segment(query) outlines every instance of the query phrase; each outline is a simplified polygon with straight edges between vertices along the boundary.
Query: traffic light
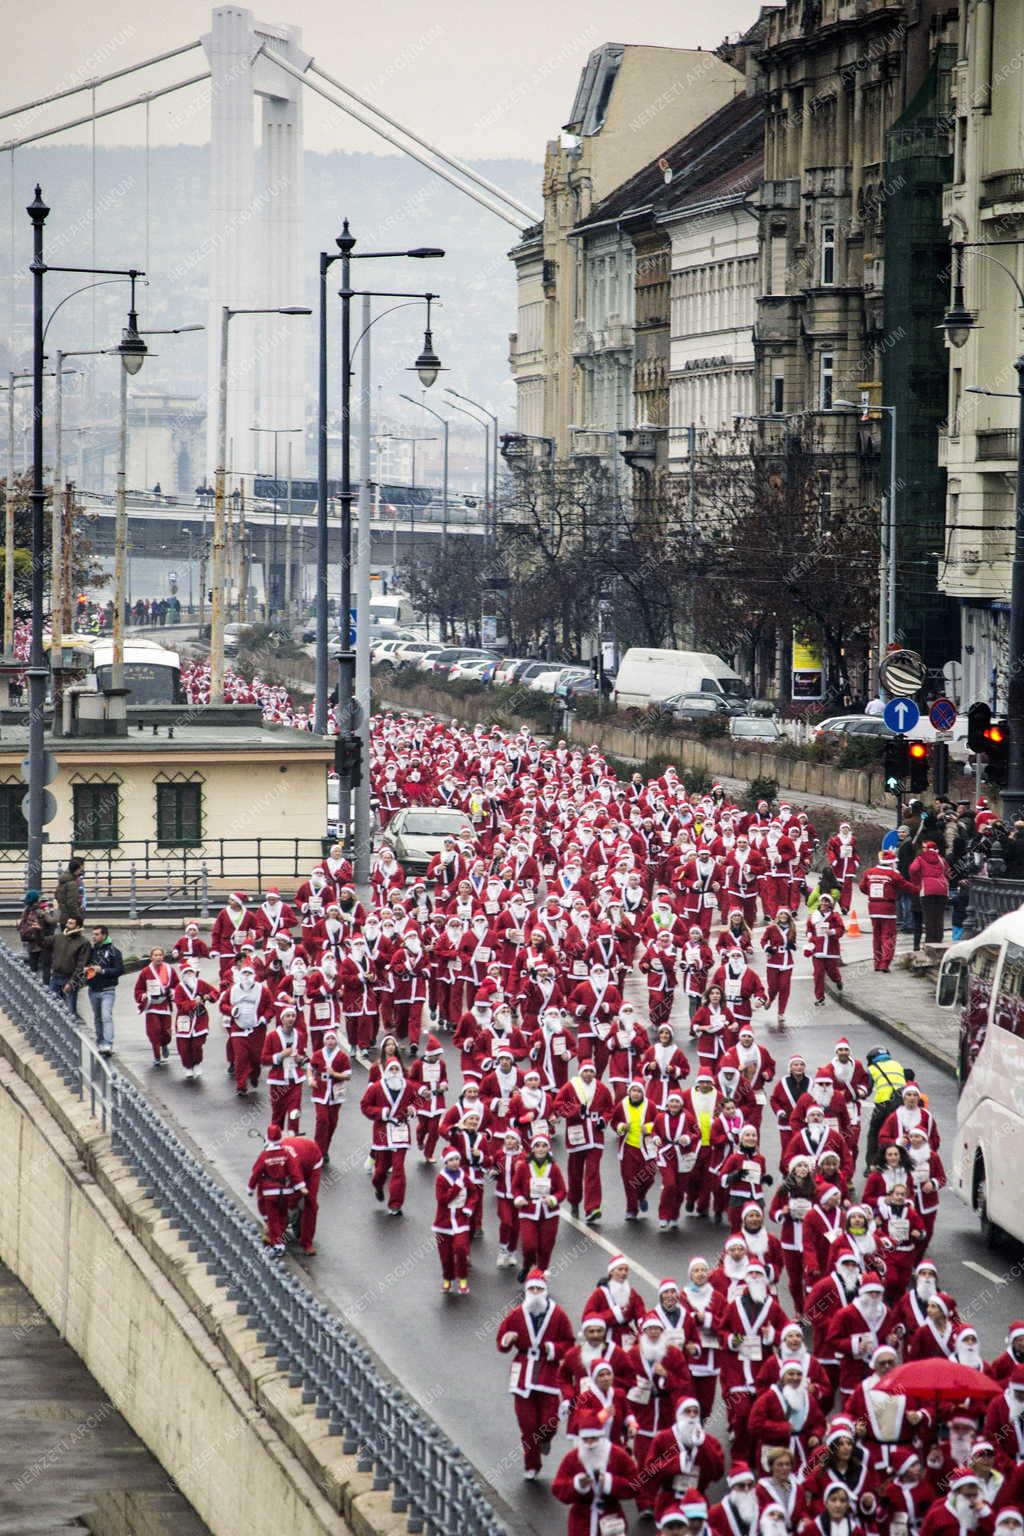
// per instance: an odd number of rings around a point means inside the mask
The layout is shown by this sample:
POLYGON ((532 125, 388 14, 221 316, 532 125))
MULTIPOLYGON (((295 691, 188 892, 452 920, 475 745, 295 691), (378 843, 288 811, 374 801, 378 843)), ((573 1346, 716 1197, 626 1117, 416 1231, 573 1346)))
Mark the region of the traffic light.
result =
POLYGON ((985 734, 992 721, 992 711, 988 704, 980 701, 970 706, 968 713, 968 727, 967 740, 969 749, 975 753, 984 753, 987 749, 986 745, 985 734))
POLYGON ((335 767, 339 780, 340 789, 355 789, 362 783, 362 741, 356 733, 338 736, 335 746, 335 767))
POLYGON ((909 767, 909 743, 904 735, 896 735, 885 741, 883 765, 886 792, 896 795, 902 793, 903 781, 907 775, 909 767))
POLYGON ((949 747, 946 741, 938 741, 933 745, 931 756, 933 790, 937 798, 944 798, 948 795, 949 787, 949 747))
POLYGON ((1008 721, 994 718, 984 731, 984 742, 982 750, 987 758, 986 778, 995 785, 1005 785, 1007 776, 1009 752, 1009 738, 1008 721))
POLYGON ((908 744, 909 774, 909 788, 912 793, 919 793, 927 789, 929 782, 929 749, 925 743, 918 741, 913 741, 908 744))

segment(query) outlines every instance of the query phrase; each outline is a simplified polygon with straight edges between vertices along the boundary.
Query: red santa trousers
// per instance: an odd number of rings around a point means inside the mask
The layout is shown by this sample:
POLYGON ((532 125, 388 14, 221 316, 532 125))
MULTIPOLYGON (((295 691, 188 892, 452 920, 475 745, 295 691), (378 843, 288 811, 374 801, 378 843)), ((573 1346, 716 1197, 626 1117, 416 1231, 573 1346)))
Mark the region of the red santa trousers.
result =
POLYGON ((250 1085, 255 1088, 259 1083, 262 1053, 265 1034, 265 1026, 260 1026, 247 1035, 233 1035, 230 1040, 236 1087, 238 1093, 244 1092, 250 1085))
POLYGON ((600 1209, 602 1201, 601 1166, 602 1148, 596 1148, 588 1150, 569 1151, 567 1174, 568 1198, 570 1206, 577 1207, 582 1203, 587 1214, 600 1209))
POLYGON ((640 1204, 644 1201, 655 1180, 656 1172, 656 1163, 643 1157, 641 1149, 625 1145, 622 1149, 620 1172, 625 1193, 627 1213, 635 1215, 639 1213, 640 1204))
POLYGON ((515 1411, 520 1433, 525 1470, 540 1471, 542 1456, 549 1450, 559 1424, 558 1412, 559 1396, 553 1393, 535 1393, 524 1396, 515 1395, 514 1400, 515 1411))
POLYGON ((470 1265, 470 1232, 461 1232, 456 1234, 435 1233, 443 1280, 449 1281, 468 1278, 470 1265))
POLYGON ((815 1001, 824 1001, 825 993, 825 982, 827 976, 840 990, 842 985, 840 964, 838 960, 813 957, 812 962, 815 1001))
POLYGON ((896 917, 872 917, 873 962, 875 971, 889 971, 895 953, 897 932, 896 917))
POLYGON ((374 1152, 374 1167, 372 1182, 375 1191, 384 1189, 386 1183, 388 1187, 388 1208, 394 1210, 401 1209, 404 1204, 407 1183, 405 1168, 406 1149, 393 1150, 379 1150, 374 1152))
POLYGON ((766 972, 766 989, 767 993, 766 1008, 777 1000, 778 1006, 778 1017, 780 1021, 784 1018, 789 1001, 792 981, 792 971, 769 967, 766 972))
POLYGON ((519 1234, 522 1253, 523 1268, 528 1270, 534 1267, 546 1270, 549 1266, 558 1233, 559 1223, 558 1216, 536 1220, 530 1217, 521 1216, 519 1234))
POLYGON ((281 1126, 287 1134, 298 1134, 301 1109, 301 1099, 302 1083, 274 1085, 269 1089, 271 1122, 281 1126))
POLYGON ((190 1070, 201 1065, 203 1058, 203 1050, 205 1043, 206 1036, 193 1036, 178 1034, 176 1038, 177 1051, 183 1068, 190 1070))
POLYGON ((146 1033, 153 1052, 154 1061, 162 1059, 163 1047, 169 1047, 171 1040, 171 1018, 169 1014, 146 1011, 144 1015, 144 1021, 146 1033))
POLYGON ((336 1130, 341 1106, 337 1104, 324 1104, 316 1103, 315 1108, 315 1125, 314 1138, 322 1154, 326 1158, 328 1154, 332 1140, 336 1130))

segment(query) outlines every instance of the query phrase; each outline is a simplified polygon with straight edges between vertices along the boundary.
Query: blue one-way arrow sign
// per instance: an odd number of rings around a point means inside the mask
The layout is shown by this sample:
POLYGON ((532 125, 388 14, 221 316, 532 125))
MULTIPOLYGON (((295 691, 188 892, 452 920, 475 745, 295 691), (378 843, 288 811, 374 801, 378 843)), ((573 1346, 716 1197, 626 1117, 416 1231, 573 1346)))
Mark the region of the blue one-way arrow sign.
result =
POLYGON ((903 697, 890 699, 884 707, 883 718, 888 728, 895 733, 904 733, 913 729, 920 721, 920 710, 913 700, 903 697))

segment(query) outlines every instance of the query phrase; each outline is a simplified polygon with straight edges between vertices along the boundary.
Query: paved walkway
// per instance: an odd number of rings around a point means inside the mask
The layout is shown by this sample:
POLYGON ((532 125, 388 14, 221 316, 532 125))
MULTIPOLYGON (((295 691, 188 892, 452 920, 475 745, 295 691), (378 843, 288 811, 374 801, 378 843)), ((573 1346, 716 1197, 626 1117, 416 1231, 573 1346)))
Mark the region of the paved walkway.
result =
MULTIPOLYGON (((0 1416, 0 1528, 1 1536, 56 1536, 57 1532, 90 1531, 96 1536, 209 1536, 208 1530, 70 1348, 62 1341, 29 1292, 0 1264, 0 1378, 3 1382, 0 1416)), ((168 1404, 168 1411, 187 1412, 187 1404, 168 1404)))
POLYGON ((830 989, 845 1008, 884 1033, 911 1047, 944 1072, 956 1077, 959 1027, 959 1009, 939 1009, 935 1002, 935 978, 927 973, 915 973, 900 963, 900 956, 895 967, 887 974, 875 973, 871 960, 855 960, 844 967, 844 992, 841 998, 830 989))

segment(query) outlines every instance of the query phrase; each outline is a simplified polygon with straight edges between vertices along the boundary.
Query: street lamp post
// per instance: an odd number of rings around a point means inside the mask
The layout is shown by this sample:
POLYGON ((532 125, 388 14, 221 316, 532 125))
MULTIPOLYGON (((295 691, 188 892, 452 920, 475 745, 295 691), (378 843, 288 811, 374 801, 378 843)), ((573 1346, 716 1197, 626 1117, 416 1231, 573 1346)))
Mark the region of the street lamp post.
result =
POLYGON ((225 491, 227 448, 227 380, 229 327, 231 319, 242 314, 311 315, 311 309, 302 306, 236 307, 224 305, 221 312, 221 330, 218 381, 217 461, 215 468, 215 494, 211 568, 210 685, 210 703, 219 705, 224 703, 224 625, 225 599, 223 590, 225 575, 225 491))
MULTIPOLYGON (((342 314, 341 337, 341 413, 342 439, 340 501, 340 563, 339 624, 343 644, 339 659, 337 724, 339 739, 343 739, 342 754, 354 755, 353 716, 355 656, 348 641, 351 604, 351 517, 353 494, 351 475, 351 393, 352 371, 351 300, 355 297, 421 298, 427 300, 427 320, 423 348, 413 367, 425 388, 433 384, 441 367, 433 347, 430 325, 430 303, 438 295, 353 289, 351 285, 351 263, 353 259, 436 258, 445 254, 440 248, 419 247, 401 251, 356 251, 347 218, 337 239, 338 253, 320 252, 320 307, 318 510, 316 617, 316 689, 314 730, 325 735, 327 726, 327 437, 326 275, 330 266, 340 259, 342 314)), ((351 784, 340 789, 339 816, 345 827, 346 841, 350 836, 351 784)), ((360 625, 368 624, 367 612, 357 617, 360 625)))
POLYGON ((34 379, 31 371, 19 373, 11 370, 8 377, 8 435, 7 480, 5 491, 4 596, 4 616, 3 645, 4 653, 9 655, 13 650, 14 616, 13 611, 14 575, 15 525, 14 465, 15 457, 15 389, 20 386, 26 386, 34 379))
POLYGON ((464 395, 450 387, 446 387, 446 392, 472 406, 488 419, 493 428, 493 436, 490 447, 491 491, 491 521, 490 536, 495 541, 497 536, 497 485, 499 440, 498 417, 480 403, 464 395))
POLYGON ((405 394, 400 394, 400 398, 432 415, 443 426, 443 468, 442 491, 442 551, 446 551, 448 532, 449 506, 449 436, 450 420, 431 408, 405 394))
MULTIPOLYGON (((1016 358, 1018 413, 1017 473, 1015 491, 1015 526, 1011 567, 1011 584, 1008 647, 1007 715, 1009 732, 1007 781, 1001 793, 1003 821, 1009 826, 1024 813, 1024 354, 1016 358)), ((980 328, 976 319, 964 302, 963 275, 963 257, 966 250, 987 260, 1001 269, 1015 287, 1021 312, 1024 312, 1024 290, 1011 269, 985 250, 970 242, 954 242, 954 297, 941 325, 951 346, 958 349, 964 346, 971 331, 980 328)), ((1020 246, 1024 241, 1007 240, 992 243, 1020 246)))

